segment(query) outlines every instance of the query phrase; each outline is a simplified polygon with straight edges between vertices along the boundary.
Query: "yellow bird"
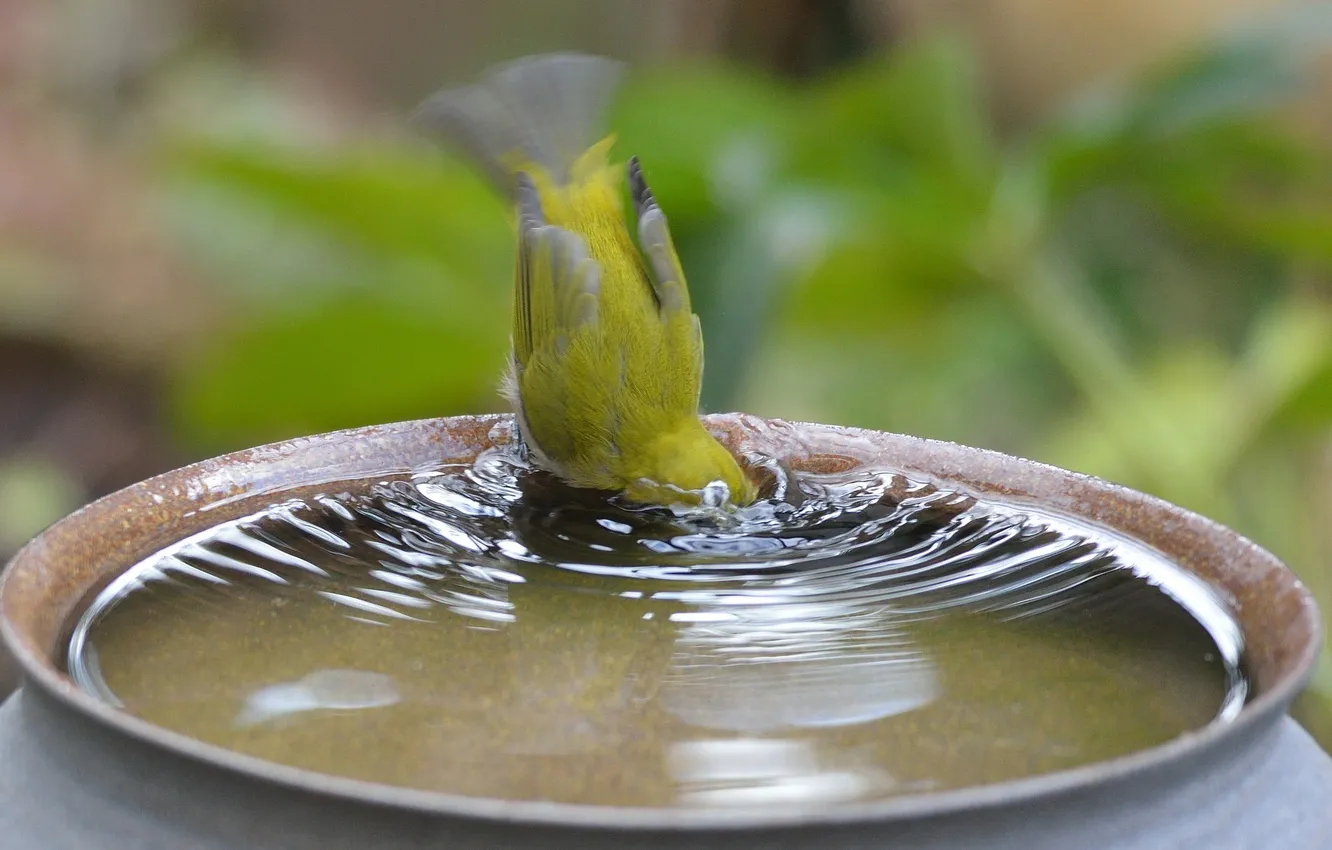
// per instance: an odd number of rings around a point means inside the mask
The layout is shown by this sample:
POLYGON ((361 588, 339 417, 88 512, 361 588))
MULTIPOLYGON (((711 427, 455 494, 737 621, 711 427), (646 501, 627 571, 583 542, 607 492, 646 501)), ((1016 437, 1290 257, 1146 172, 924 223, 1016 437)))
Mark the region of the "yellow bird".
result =
POLYGON ((522 438, 535 462, 572 486, 621 491, 635 501, 660 504, 714 502, 723 497, 740 506, 754 500, 756 492, 733 456, 706 431, 697 415, 703 365, 703 341, 698 317, 692 312, 687 285, 662 212, 647 185, 636 156, 629 158, 625 172, 637 220, 637 244, 630 234, 621 201, 622 171, 608 162, 614 136, 601 137, 601 117, 615 90, 620 63, 593 56, 554 54, 520 60, 489 72, 478 84, 435 94, 418 109, 417 121, 467 153, 516 204, 518 253, 514 295, 511 362, 503 393, 513 402, 522 438))

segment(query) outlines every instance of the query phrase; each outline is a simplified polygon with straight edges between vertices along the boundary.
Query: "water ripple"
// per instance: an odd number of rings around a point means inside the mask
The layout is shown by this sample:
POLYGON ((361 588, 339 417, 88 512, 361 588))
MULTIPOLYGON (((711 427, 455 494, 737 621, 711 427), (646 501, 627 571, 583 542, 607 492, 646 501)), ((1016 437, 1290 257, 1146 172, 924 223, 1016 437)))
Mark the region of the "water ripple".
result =
MULTIPOLYGON (((353 639, 423 626, 495 641, 514 659, 507 678, 483 667, 470 675, 491 683, 442 698, 418 682, 361 667, 401 662, 366 651, 346 664, 331 656, 301 672, 294 658, 279 659, 283 674, 251 689, 227 722, 251 730, 323 712, 389 712, 420 704, 470 717, 525 711, 527 726, 502 738, 488 759, 587 754, 643 744, 633 725, 654 711, 692 734, 663 744, 665 761, 680 778, 679 798, 710 806, 750 799, 839 799, 933 787, 929 776, 903 779, 847 749, 837 762, 830 744, 772 737, 796 730, 842 730, 920 713, 929 705, 964 726, 971 710, 956 682, 961 656, 987 646, 983 635, 950 651, 952 637, 931 627, 967 615, 1008 624, 1064 624, 1083 647, 1125 641, 1151 650, 1155 624, 1180 620, 1182 606, 1211 639, 1224 671, 1225 691, 1214 717, 1232 718, 1247 698, 1242 635, 1225 598, 1141 543, 1027 506, 987 501, 880 470, 833 475, 797 474, 765 461, 775 478, 771 496, 739 511, 646 509, 605 495, 562 488, 505 452, 491 451, 475 463, 338 488, 307 499, 292 499, 189 537, 147 558, 111 583, 80 618, 69 647, 69 674, 85 689, 120 704, 103 673, 107 658, 90 636, 123 599, 167 590, 176 614, 223 613, 227 594, 250 590, 272 619, 293 608, 323 606, 312 642, 353 644, 341 625, 372 626, 353 639), (726 761, 737 751, 752 755, 753 765, 726 761)), ((992 752, 1010 745, 1006 716, 976 734, 992 752)), ((1042 733, 1029 741, 1048 760, 1080 751, 1042 733)), ((247 645, 279 631, 300 643, 299 627, 244 635, 247 645)), ((451 651, 427 634, 428 658, 451 651)))

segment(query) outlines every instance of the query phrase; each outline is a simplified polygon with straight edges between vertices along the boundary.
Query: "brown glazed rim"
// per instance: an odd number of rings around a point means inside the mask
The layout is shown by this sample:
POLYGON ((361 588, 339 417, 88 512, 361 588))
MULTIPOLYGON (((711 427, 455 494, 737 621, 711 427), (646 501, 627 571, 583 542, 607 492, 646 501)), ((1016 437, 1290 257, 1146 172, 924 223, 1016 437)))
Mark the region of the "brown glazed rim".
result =
POLYGON ((1079 768, 991 785, 835 806, 739 807, 725 810, 625 808, 472 798, 363 782, 270 763, 167 731, 107 705, 77 688, 57 667, 67 623, 90 593, 152 551, 223 520, 255 510, 278 491, 306 490, 338 481, 432 468, 442 462, 468 460, 486 448, 509 441, 508 416, 454 417, 377 426, 291 440, 207 460, 139 483, 84 507, 36 537, 11 561, 0 584, 0 633, 25 674, 25 682, 80 713, 138 741, 256 779, 332 797, 441 815, 575 827, 670 830, 765 827, 921 818, 1010 804, 1131 778, 1182 759, 1235 744, 1279 720, 1310 676, 1321 640, 1319 615, 1309 591, 1274 556, 1221 525, 1158 499, 1094 478, 994 452, 901 435, 728 414, 705 417, 710 428, 736 453, 759 452, 812 471, 839 471, 870 463, 939 486, 1089 521, 1156 549, 1230 594, 1242 625, 1259 694, 1229 723, 1214 723, 1153 748, 1079 768))

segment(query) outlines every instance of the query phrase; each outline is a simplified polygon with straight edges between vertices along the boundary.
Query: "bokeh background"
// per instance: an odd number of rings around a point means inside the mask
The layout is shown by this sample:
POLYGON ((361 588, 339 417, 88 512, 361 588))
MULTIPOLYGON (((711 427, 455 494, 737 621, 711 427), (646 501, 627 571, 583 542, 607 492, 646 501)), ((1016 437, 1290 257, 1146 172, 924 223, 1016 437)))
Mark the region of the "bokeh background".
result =
MULTIPOLYGON (((994 448, 1109 477, 1228 522, 1289 561, 1332 612, 1332 4, 1285 0, 569 0, 3 0, 0 4, 0 555, 79 503, 183 462, 284 437, 389 420, 502 409, 494 388, 506 354, 512 245, 504 207, 472 174, 409 132, 405 119, 420 98, 504 58, 557 49, 596 51, 629 60, 634 69, 613 116, 621 154, 638 153, 672 223, 709 341, 704 407, 888 429, 994 448)), ((1332 654, 1328 652, 1298 717, 1332 746, 1332 654)))

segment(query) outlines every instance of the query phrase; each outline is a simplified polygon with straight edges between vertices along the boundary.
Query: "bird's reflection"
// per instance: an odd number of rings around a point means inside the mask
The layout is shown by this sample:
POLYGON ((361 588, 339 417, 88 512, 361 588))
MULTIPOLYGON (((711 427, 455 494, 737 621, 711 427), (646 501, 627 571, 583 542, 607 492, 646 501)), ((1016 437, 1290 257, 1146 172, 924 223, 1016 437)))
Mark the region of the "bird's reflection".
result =
POLYGON ((509 625, 511 683, 507 710, 520 719, 506 749, 524 755, 620 754, 625 745, 658 761, 683 801, 708 805, 856 799, 894 785, 893 776, 855 760, 854 752, 823 745, 807 731, 869 723, 923 707, 939 697, 941 687, 933 659, 912 638, 907 625, 880 607, 817 603, 782 604, 756 593, 737 606, 734 588, 713 603, 616 599, 572 590, 515 585, 508 588, 515 618, 509 625))
POLYGON ((519 755, 554 755, 592 752, 618 746, 633 727, 641 725, 644 714, 650 712, 674 640, 669 608, 647 606, 648 619, 639 600, 610 598, 568 587, 513 585, 508 588, 515 620, 507 627, 509 682, 506 710, 513 718, 505 750, 519 755))

